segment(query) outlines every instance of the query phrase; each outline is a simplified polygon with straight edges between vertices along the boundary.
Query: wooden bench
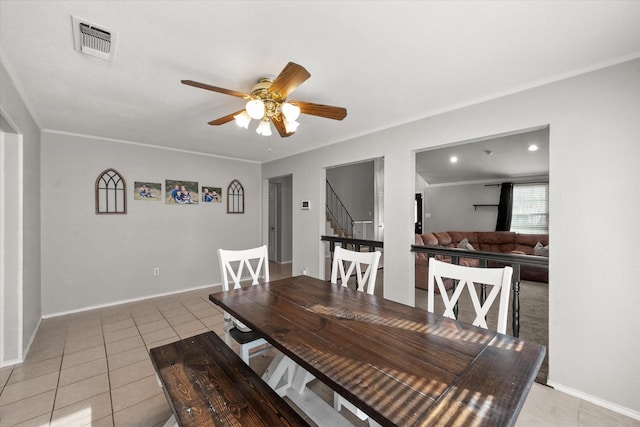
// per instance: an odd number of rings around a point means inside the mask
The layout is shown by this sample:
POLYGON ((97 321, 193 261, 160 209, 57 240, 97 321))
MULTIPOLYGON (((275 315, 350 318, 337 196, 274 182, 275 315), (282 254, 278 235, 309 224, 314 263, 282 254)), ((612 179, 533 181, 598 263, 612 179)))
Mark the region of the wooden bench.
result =
POLYGON ((230 348, 214 332, 208 332, 193 337, 151 349, 150 356, 178 426, 306 426, 310 425, 276 393, 230 348))

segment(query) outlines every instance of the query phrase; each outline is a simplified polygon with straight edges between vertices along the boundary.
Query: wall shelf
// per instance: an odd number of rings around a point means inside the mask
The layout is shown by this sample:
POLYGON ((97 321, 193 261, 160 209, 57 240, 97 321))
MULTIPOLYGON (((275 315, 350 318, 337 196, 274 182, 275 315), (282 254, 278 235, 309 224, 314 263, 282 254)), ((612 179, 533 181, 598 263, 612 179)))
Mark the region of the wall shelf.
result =
POLYGON ((478 207, 497 207, 500 205, 496 204, 473 204, 474 210, 477 210, 478 207))

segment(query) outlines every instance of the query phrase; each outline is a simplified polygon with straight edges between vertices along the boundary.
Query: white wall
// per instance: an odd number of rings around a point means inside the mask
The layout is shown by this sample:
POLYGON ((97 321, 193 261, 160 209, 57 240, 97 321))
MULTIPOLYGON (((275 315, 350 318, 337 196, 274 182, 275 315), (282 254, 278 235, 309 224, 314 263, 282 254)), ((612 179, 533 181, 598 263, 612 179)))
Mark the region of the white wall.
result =
MULTIPOLYGON (((385 247, 384 294, 387 298, 414 305, 413 257, 409 251, 413 238, 413 207, 415 180, 415 150, 546 125, 550 125, 550 230, 552 250, 549 265, 550 273, 549 382, 560 389, 640 418, 640 334, 636 331, 640 321, 640 289, 637 279, 640 275, 636 244, 640 229, 636 208, 640 202, 640 169, 637 164, 640 154, 640 59, 630 62, 464 108, 311 152, 263 165, 263 177, 293 173, 293 200, 310 199, 315 207, 324 203, 324 168, 350 161, 364 160, 362 152, 371 157, 385 156, 385 247), (596 268, 602 265, 616 268, 596 268)), ((311 266, 308 273, 318 276, 322 246, 318 241, 324 224, 320 210, 294 211, 294 274, 304 265, 311 266)))
POLYGON ((68 134, 43 132, 42 144, 42 311, 45 316, 220 283, 217 249, 221 247, 231 249, 257 246, 262 243, 260 228, 262 190, 259 164, 224 159, 68 134), (164 183, 166 179, 196 181, 202 186, 223 187, 223 203, 201 203, 197 205, 169 205, 162 201, 141 201, 133 199, 134 181, 164 183), (128 213, 124 215, 95 215, 94 192, 96 177, 107 168, 115 168, 126 180, 128 213), (245 188, 245 214, 226 214, 226 189, 232 179, 238 179, 245 188), (154 267, 160 267, 160 276, 153 276, 154 267))
MULTIPOLYGON (((41 277, 40 180, 40 130, 21 97, 10 76, 16 75, 6 68, 4 63, 0 61, 0 114, 19 136, 16 142, 18 151, 18 161, 13 166, 20 182, 6 183, 13 188, 18 187, 19 197, 18 203, 19 229, 18 244, 20 252, 16 259, 18 271, 17 282, 4 283, 16 292, 17 315, 19 319, 5 325, 5 331, 12 336, 4 336, 15 344, 11 349, 5 348, 5 355, 0 354, 0 365, 15 358, 21 359, 31 343, 40 320, 41 306, 41 277)), ((0 309, 4 311, 4 305, 13 303, 8 300, 0 304, 0 309)), ((6 212, 0 212, 4 216, 6 212)))

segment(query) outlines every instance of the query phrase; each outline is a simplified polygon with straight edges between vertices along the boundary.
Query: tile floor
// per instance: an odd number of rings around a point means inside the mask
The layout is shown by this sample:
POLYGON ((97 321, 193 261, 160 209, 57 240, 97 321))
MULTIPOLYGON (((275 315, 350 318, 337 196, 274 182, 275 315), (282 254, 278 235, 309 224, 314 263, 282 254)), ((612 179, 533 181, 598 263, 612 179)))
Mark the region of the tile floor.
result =
MULTIPOLYGON (((207 298, 212 289, 205 289, 43 320, 24 363, 0 369, 0 427, 26 426, 33 427, 56 426, 107 426, 116 427, 135 426, 146 427, 161 426, 170 415, 170 409, 158 384, 148 354, 150 348, 210 330, 222 335, 223 315, 207 298)), ((640 422, 620 415, 544 386, 535 383, 516 426, 640 426, 640 422)), ((290 275, 290 267, 271 264, 270 271, 272 281, 290 275)), ((322 384, 316 381, 310 387, 329 402, 333 394, 322 384)), ((251 360, 253 367, 259 372, 267 367, 268 358, 257 357, 251 360)), ((364 425, 355 419, 354 424, 364 425)))

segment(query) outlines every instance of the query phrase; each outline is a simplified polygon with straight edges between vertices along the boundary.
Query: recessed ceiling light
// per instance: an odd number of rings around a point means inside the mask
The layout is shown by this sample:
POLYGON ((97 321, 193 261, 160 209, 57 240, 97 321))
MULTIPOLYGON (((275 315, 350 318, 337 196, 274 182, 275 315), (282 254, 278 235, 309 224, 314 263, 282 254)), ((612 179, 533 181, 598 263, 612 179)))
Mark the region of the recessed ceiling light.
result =
POLYGON ((535 144, 531 144, 530 146, 529 144, 528 151, 536 151, 540 148, 535 144))
POLYGON ((484 150, 484 153, 489 156, 490 156, 494 153, 490 150, 484 150))
POLYGON ((452 163, 456 163, 458 160, 459 159, 455 156, 453 156, 450 158, 450 162, 452 163))

